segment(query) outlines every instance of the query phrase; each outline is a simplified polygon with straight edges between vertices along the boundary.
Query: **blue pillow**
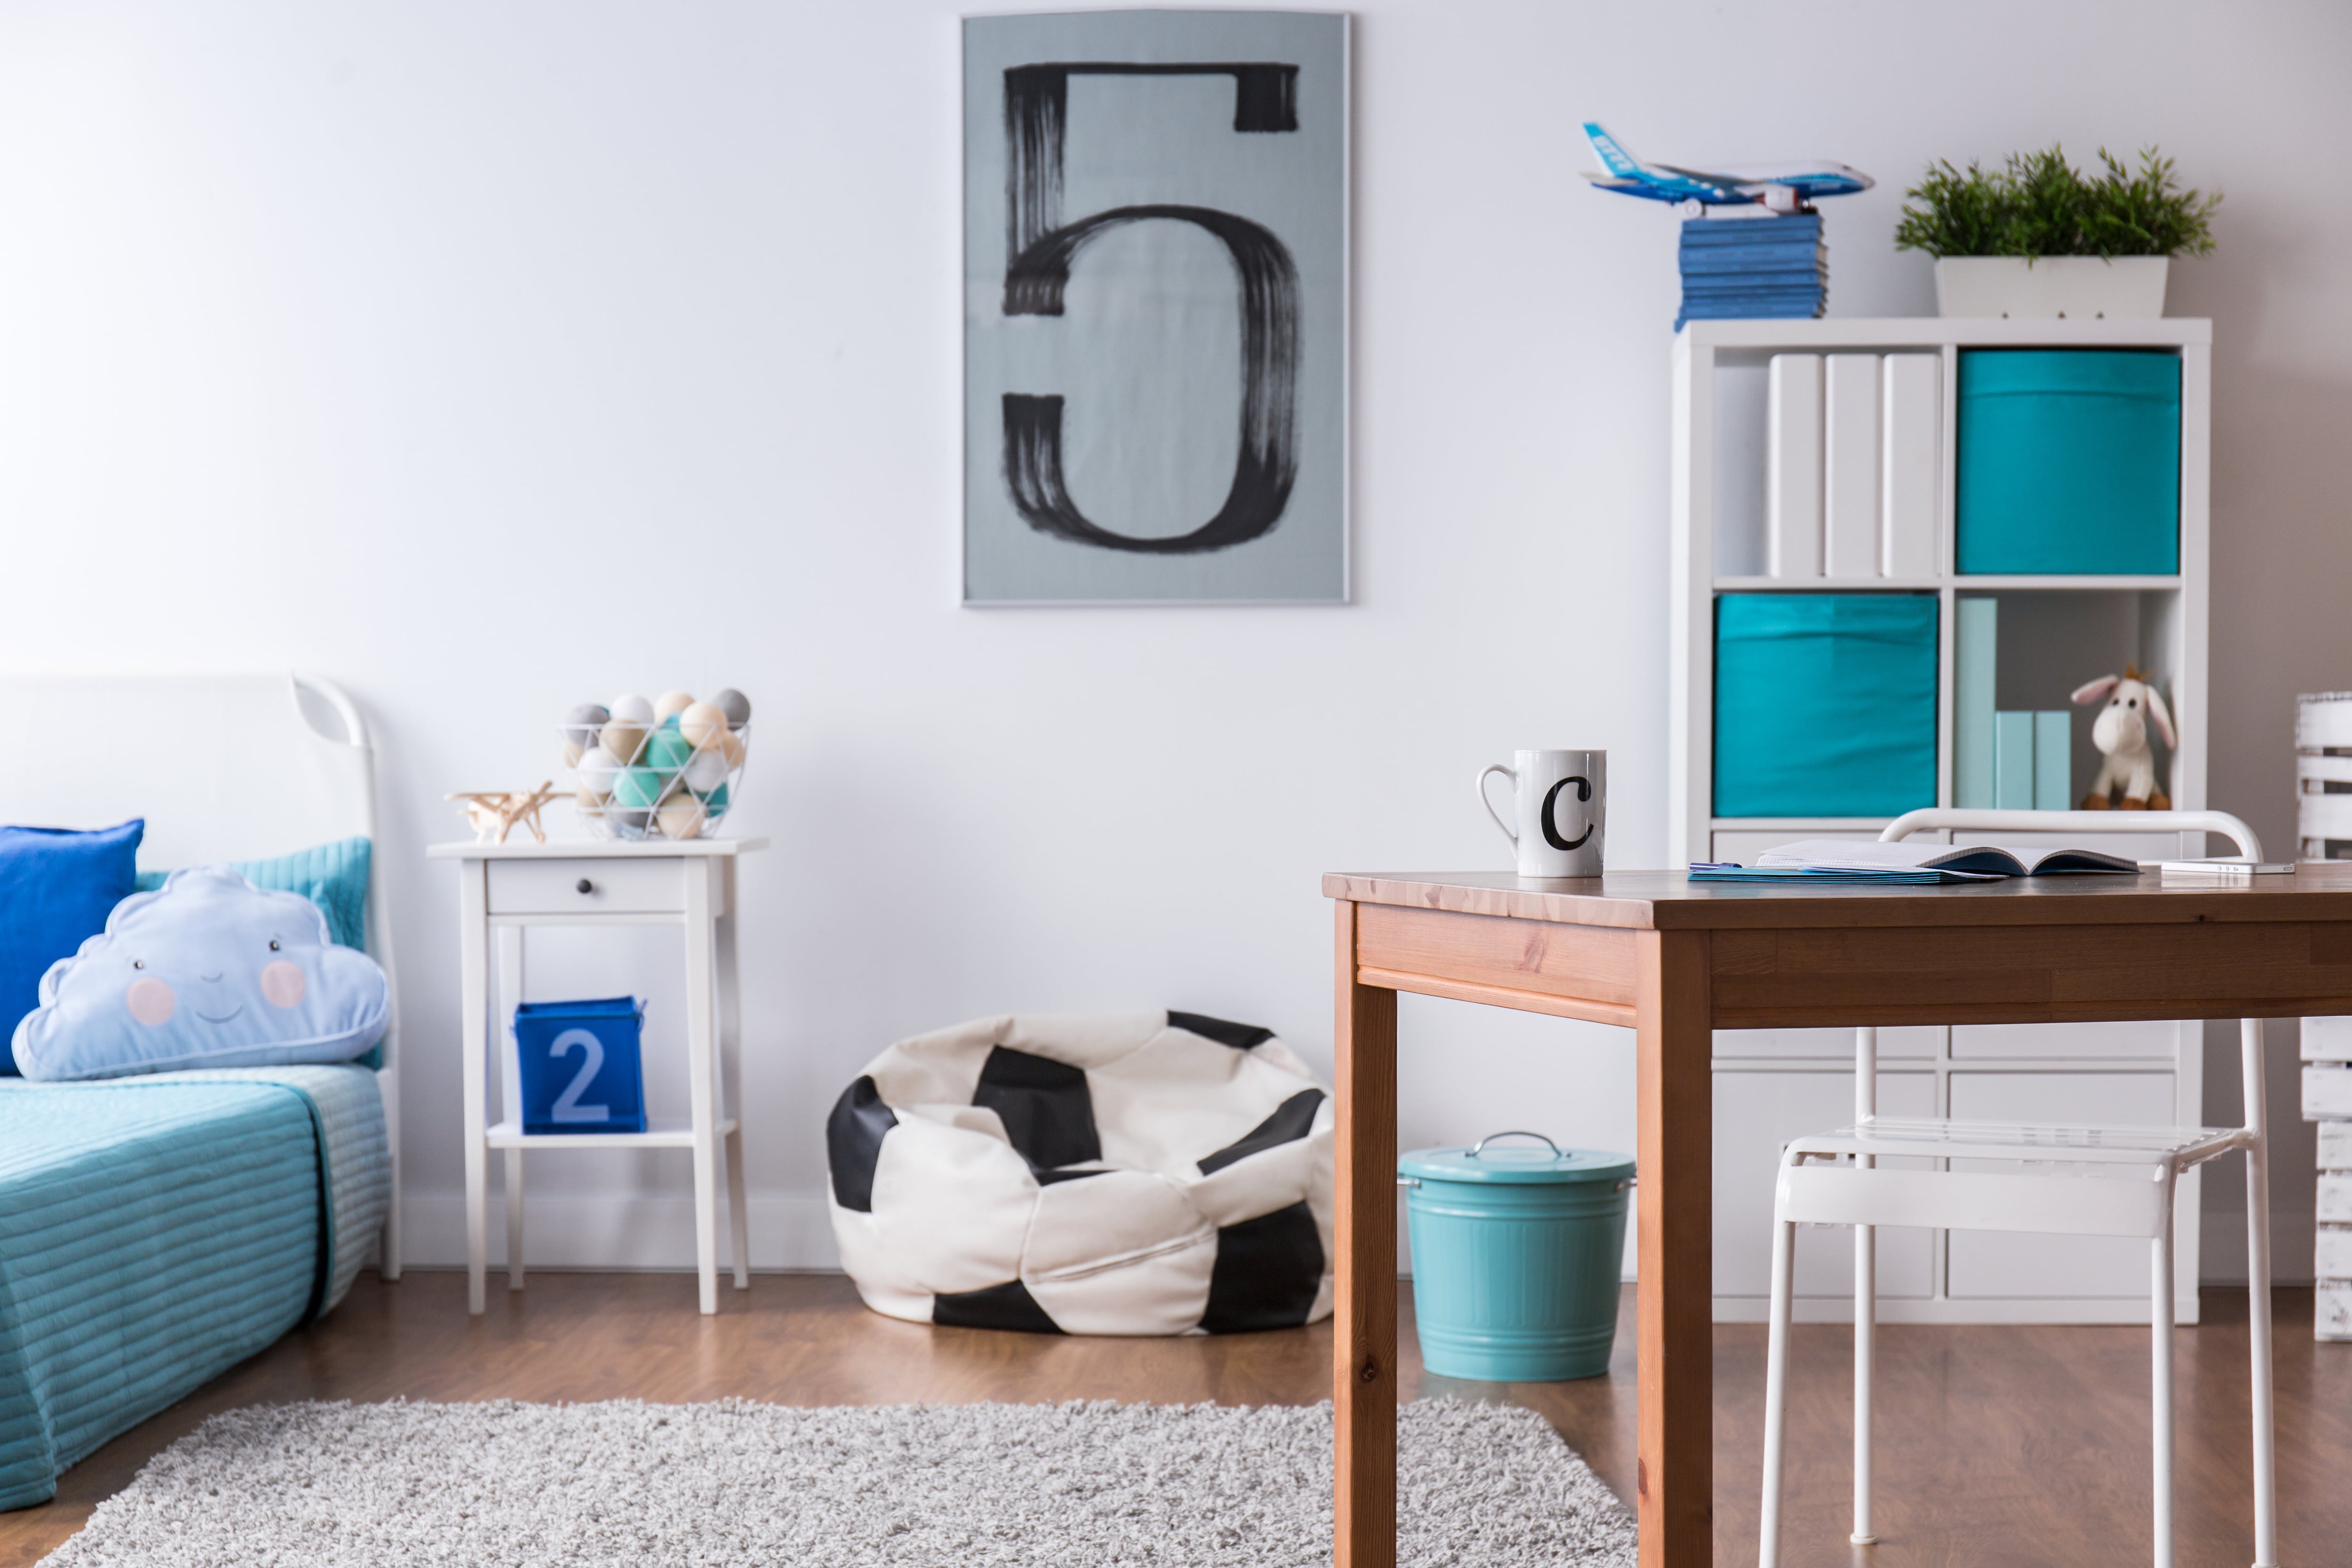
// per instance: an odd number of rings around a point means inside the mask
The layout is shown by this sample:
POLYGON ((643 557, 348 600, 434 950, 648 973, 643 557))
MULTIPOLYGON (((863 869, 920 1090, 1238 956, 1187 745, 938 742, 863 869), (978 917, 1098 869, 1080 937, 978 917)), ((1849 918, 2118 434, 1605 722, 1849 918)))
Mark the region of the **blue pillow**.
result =
POLYGON ((388 1020, 388 989, 383 971, 362 952, 330 944, 326 918, 301 894, 259 889, 226 867, 198 867, 173 872, 158 891, 133 894, 116 906, 102 932, 52 966, 39 984, 39 1007, 17 1024, 13 1050, 26 1078, 46 1080, 80 1079, 193 1068, 263 1067, 352 1060, 382 1037, 388 1020))
MULTIPOLYGON (((371 839, 356 837, 266 860, 229 862, 226 866, 259 889, 300 893, 318 905, 326 917, 332 941, 341 946, 365 950, 367 897, 371 865, 371 839)), ((137 875, 137 891, 160 889, 169 873, 144 870, 137 875)))
MULTIPOLYGON (((136 852, 143 832, 143 820, 134 820, 111 828, 89 832, 0 826, 0 1030, 10 1030, 38 1005, 38 987, 44 973, 104 928, 110 911, 133 889, 136 852)), ((17 1074, 5 1036, 0 1036, 0 1074, 17 1074)))

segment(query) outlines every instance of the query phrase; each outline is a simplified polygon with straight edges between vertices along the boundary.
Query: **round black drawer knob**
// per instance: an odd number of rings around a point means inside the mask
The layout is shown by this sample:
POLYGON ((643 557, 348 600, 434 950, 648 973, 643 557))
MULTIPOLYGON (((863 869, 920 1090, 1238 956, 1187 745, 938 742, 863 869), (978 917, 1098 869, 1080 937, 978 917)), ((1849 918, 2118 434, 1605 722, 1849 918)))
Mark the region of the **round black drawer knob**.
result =
POLYGON ((593 892, 593 883, 588 879, 583 877, 576 882, 576 891, 583 896, 593 892))

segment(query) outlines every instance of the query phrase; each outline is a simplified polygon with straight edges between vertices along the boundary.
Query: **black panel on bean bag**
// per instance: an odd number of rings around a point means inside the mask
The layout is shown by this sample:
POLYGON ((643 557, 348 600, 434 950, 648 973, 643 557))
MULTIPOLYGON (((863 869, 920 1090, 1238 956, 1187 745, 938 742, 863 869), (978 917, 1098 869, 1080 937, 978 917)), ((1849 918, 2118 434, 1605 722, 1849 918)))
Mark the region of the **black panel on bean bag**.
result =
POLYGON ((1257 1331, 1306 1324, 1318 1295, 1324 1269, 1324 1255, 1317 1225, 1308 1205, 1304 1201, 1259 1217, 1219 1229, 1217 1251, 1206 1306, 1199 1326, 1210 1333, 1257 1331))
POLYGON ((1042 1309, 1019 1279, 968 1292, 937 1294, 933 1300, 933 1324, 1056 1334, 1063 1331, 1042 1309))
POLYGON ((1309 1089, 1290 1096, 1270 1115, 1240 1140, 1201 1159, 1196 1164, 1203 1177, 1249 1156, 1308 1135, 1324 1096, 1321 1090, 1309 1089))
POLYGON ((829 1165, 835 1201, 845 1209, 870 1213, 874 1176, 883 1138, 897 1123, 895 1114, 881 1100, 872 1076, 861 1076, 842 1094, 829 1115, 826 1131, 829 1165))
POLYGON ((1041 1186, 1101 1174, 1111 1173, 1110 1168, 1098 1166, 1085 1168, 1043 1169, 1034 1171, 1033 1174, 1041 1186))
POLYGON ((1275 1037, 1271 1029, 1171 1009, 1167 1016, 1169 1026, 1186 1030, 1201 1037, 1238 1049, 1246 1050, 1275 1037))
POLYGON ((1101 1153, 1085 1070, 1041 1057, 999 1046, 992 1047, 980 1075, 971 1103, 994 1110, 1003 1121, 1011 1144, 1035 1171, 1099 1161, 1101 1153))

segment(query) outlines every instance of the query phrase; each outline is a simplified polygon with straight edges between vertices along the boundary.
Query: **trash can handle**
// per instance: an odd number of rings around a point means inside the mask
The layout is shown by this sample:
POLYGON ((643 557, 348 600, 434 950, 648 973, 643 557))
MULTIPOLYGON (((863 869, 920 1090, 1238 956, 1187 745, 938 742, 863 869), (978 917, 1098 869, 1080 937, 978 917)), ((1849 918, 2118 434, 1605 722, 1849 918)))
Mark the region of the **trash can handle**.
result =
POLYGON ((1467 1158, 1478 1158, 1488 1143, 1504 1137, 1521 1136, 1538 1139, 1545 1142, 1556 1157, 1563 1157, 1565 1152, 1555 1142, 1546 1135, 1539 1132, 1520 1130, 1494 1132, 1481 1139, 1469 1152, 1467 1158))

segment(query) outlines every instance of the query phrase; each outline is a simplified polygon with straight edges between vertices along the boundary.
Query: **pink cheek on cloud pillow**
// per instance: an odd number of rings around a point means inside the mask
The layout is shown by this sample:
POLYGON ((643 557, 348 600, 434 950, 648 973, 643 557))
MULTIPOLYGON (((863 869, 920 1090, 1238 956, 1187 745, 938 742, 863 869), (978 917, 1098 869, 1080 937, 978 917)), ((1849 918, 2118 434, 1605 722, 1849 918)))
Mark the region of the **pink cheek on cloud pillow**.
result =
POLYGON ((260 986, 266 1000, 278 1008, 289 1008, 298 1005, 303 999, 308 986, 302 969, 289 962, 280 960, 268 963, 260 973, 260 986))
POLYGON ((158 979, 143 978, 133 983, 126 994, 126 1005, 133 1018, 141 1024, 151 1026, 161 1026, 170 1019, 176 1008, 176 998, 169 984, 158 979))

